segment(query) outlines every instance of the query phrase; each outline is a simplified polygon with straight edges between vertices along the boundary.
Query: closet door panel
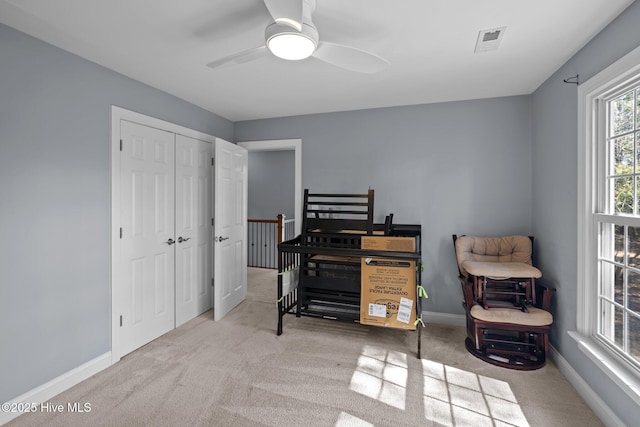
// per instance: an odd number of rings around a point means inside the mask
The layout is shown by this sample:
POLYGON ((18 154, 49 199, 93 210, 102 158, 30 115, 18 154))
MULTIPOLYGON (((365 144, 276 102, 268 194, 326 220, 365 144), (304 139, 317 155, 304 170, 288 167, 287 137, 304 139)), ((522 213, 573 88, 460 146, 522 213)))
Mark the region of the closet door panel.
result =
POLYGON ((175 145, 174 134, 123 120, 121 124, 122 149, 120 156, 120 219, 121 229, 120 249, 122 269, 119 280, 114 280, 114 286, 120 286, 120 327, 122 355, 126 354, 174 328, 175 321, 174 300, 174 270, 175 246, 172 242, 174 238, 174 193, 175 167, 174 163, 175 145))
POLYGON ((212 155, 212 144, 182 135, 176 135, 176 305, 176 327, 210 309, 212 305, 211 272, 211 250, 212 246, 211 223, 211 193, 212 171, 211 159, 212 155))

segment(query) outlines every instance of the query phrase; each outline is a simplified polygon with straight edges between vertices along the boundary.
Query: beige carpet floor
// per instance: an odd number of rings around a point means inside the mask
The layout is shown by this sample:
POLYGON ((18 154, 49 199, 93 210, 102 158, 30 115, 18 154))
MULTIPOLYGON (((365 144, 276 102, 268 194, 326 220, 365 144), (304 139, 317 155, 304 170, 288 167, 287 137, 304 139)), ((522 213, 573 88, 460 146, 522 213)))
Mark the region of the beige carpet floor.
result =
POLYGON ((52 399, 51 404, 90 403, 90 413, 40 413, 26 414, 10 422, 10 426, 416 426, 599 426, 603 425, 552 363, 537 371, 521 372, 495 367, 472 357, 464 348, 465 328, 428 324, 422 332, 422 359, 416 357, 417 333, 345 323, 322 319, 286 317, 283 336, 276 336, 276 276, 273 270, 249 269, 249 292, 246 300, 219 322, 213 322, 211 312, 206 313, 130 354, 114 365, 52 399))

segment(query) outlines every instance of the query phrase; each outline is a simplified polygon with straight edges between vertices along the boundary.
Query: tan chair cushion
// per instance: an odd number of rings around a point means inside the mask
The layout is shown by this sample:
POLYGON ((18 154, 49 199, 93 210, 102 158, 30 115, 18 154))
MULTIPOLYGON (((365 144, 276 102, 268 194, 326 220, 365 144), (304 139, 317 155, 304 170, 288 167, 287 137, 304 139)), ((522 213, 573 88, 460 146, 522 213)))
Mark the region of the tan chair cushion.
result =
POLYGON ((464 261, 461 266, 470 274, 476 276, 484 276, 495 279, 520 278, 538 278, 542 276, 542 274, 539 269, 529 264, 520 262, 493 262, 471 261, 464 261))
POLYGON ((530 238, 528 236, 514 235, 513 236, 493 237, 461 236, 455 240, 455 249, 457 261, 461 274, 466 277, 469 274, 463 265, 464 262, 473 261, 501 263, 522 263, 531 265, 532 247, 530 238))
POLYGON ((495 323, 505 323, 529 326, 545 326, 553 324, 553 317, 550 312, 533 307, 527 306, 528 314, 520 310, 511 308, 493 308, 485 309, 479 305, 474 305, 470 311, 471 316, 479 320, 495 323))

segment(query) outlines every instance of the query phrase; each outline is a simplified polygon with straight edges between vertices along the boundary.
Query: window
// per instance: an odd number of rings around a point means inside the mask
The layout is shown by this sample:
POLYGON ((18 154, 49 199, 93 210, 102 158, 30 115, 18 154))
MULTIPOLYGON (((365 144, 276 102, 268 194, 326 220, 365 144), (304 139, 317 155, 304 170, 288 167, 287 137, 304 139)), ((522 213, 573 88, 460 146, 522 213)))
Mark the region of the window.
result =
POLYGON ((640 183, 640 85, 636 82, 624 86, 610 95, 599 98, 595 110, 599 122, 605 124, 596 137, 596 162, 599 166, 594 183, 596 195, 594 218, 597 234, 597 269, 599 273, 596 277, 597 287, 597 326, 595 336, 632 365, 640 369, 640 199, 639 195, 640 183))
POLYGON ((578 87, 579 120, 578 125, 578 302, 577 332, 568 332, 592 361, 640 405, 640 47, 629 54, 578 87))

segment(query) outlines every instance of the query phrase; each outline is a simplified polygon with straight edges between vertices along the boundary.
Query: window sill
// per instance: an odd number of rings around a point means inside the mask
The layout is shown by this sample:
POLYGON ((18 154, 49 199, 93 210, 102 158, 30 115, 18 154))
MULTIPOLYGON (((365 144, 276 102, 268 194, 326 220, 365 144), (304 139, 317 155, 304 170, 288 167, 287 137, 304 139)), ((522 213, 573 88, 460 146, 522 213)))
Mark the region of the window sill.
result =
POLYGON ((617 385, 622 390, 637 404, 640 405, 640 378, 626 367, 620 361, 613 357, 600 347, 601 346, 588 337, 576 331, 568 331, 569 336, 575 340, 578 344, 579 349, 617 385))

